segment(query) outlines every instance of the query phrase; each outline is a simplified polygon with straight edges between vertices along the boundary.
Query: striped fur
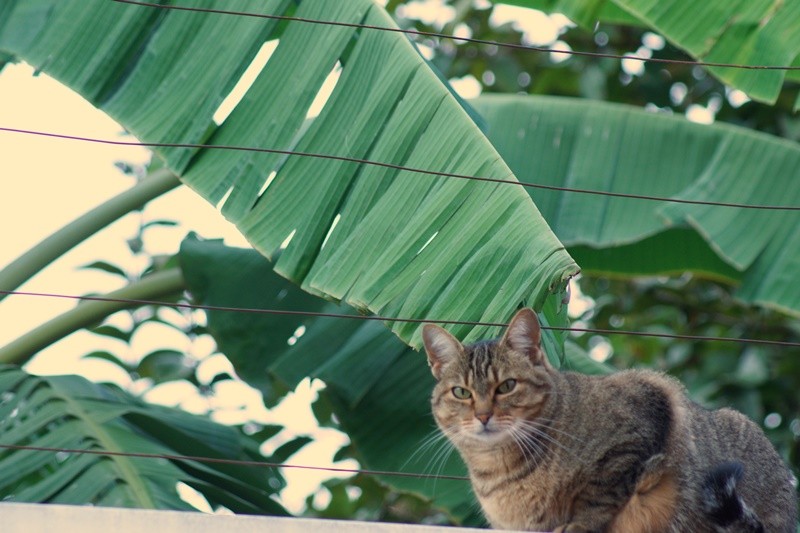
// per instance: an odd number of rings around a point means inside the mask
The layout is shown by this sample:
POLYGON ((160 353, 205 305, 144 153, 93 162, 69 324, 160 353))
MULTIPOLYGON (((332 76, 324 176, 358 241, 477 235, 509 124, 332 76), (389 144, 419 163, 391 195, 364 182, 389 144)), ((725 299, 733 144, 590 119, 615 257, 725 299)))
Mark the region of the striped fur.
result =
POLYGON ((492 527, 530 531, 651 533, 757 531, 760 524, 767 532, 786 533, 796 531, 796 497, 789 472, 759 428, 747 418, 731 410, 708 411, 690 401, 678 382, 662 374, 646 371, 625 371, 601 378, 554 370, 541 348, 538 322, 533 311, 524 308, 515 316, 502 338, 464 346, 439 326, 425 325, 422 335, 436 384, 432 396, 432 411, 441 430, 457 448, 468 466, 473 489, 492 527), (743 474, 727 464, 744 464, 743 474))

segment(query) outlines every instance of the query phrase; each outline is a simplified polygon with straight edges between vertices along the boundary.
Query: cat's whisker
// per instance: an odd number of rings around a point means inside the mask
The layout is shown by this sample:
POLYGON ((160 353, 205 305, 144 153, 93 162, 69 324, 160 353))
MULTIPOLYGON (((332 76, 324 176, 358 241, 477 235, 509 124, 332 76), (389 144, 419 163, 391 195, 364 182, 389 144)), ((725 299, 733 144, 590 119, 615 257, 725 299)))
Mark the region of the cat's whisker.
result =
POLYGON ((562 435, 578 442, 581 442, 581 439, 566 431, 558 428, 553 425, 557 422, 546 419, 534 419, 536 420, 519 419, 518 424, 532 430, 544 432, 552 431, 552 432, 557 433, 561 436, 562 435))
POLYGON ((537 418, 534 420, 523 420, 524 423, 537 425, 537 427, 544 427, 552 431, 576 441, 576 442, 581 444, 585 441, 579 438, 571 433, 556 427, 553 424, 557 423, 557 421, 552 419, 544 418, 537 418))
POLYGON ((436 469, 438 463, 445 460, 445 457, 450 453, 453 448, 452 444, 445 438, 435 442, 431 447, 433 449, 433 453, 429 456, 423 471, 433 473, 436 469), (433 446, 437 446, 434 449, 433 446))
MULTIPOLYGON (((538 426, 527 423, 529 421, 521 421, 521 425, 529 432, 542 440, 550 442, 575 457, 580 459, 580 455, 575 450, 576 446, 567 442, 563 442, 563 439, 557 438, 552 435, 548 434, 548 430, 554 429, 549 426, 543 425, 538 426)), ((572 438, 575 444, 583 444, 582 440, 567 433, 556 430, 555 433, 563 433, 564 437, 572 438)))
POLYGON ((525 433, 519 430, 520 429, 513 426, 509 429, 509 433, 528 464, 535 465, 542 458, 543 454, 535 441, 528 439, 525 433))
POLYGON ((433 494, 436 494, 437 483, 455 448, 451 446, 441 449, 445 451, 440 455, 438 468, 434 472, 435 477, 433 477, 433 494))
POLYGON ((442 432, 438 427, 434 427, 431 431, 421 442, 419 446, 406 460, 401 466, 402 470, 418 457, 441 443, 447 439, 447 435, 442 432))
POLYGON ((446 426, 441 428, 440 432, 436 432, 426 438, 420 448, 403 464, 408 464, 412 459, 425 453, 431 450, 435 450, 429 457, 424 469, 425 473, 433 472, 438 463, 442 463, 446 462, 448 456, 452 453, 453 447, 448 438, 457 430, 452 426, 446 426))
MULTIPOLYGON (((455 448, 450 441, 445 438, 446 432, 453 430, 450 428, 443 428, 443 432, 442 439, 436 442, 436 444, 442 444, 429 459, 424 469, 424 472, 432 474, 433 483, 432 492, 436 494, 437 481, 455 448)), ((426 481, 430 482, 431 477, 426 481)))
POLYGON ((478 512, 482 511, 482 508, 479 501, 475 498, 473 496, 472 502, 468 505, 468 509, 474 512, 478 512))
POLYGON ((529 448, 534 450, 537 460, 543 460, 546 454, 546 450, 544 445, 541 440, 537 439, 528 432, 520 428, 516 428, 524 442, 526 443, 529 448))
POLYGON ((529 423, 530 421, 519 420, 519 424, 529 432, 529 436, 540 438, 556 446, 579 460, 583 462, 583 458, 569 446, 565 445, 557 439, 543 431, 542 428, 549 428, 549 426, 538 426, 529 423))

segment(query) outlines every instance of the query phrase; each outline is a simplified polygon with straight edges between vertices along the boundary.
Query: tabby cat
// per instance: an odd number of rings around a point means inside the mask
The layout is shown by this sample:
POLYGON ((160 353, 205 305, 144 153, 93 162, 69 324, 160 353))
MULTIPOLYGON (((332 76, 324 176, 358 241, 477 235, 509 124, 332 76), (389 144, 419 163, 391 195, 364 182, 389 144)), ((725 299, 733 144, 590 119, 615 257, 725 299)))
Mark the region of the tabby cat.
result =
POLYGON ((438 426, 459 451, 468 467, 472 487, 488 520, 494 528, 540 531, 633 533, 638 532, 758 532, 795 533, 797 517, 797 500, 793 477, 758 426, 738 412, 728 409, 708 410, 689 400, 683 387, 673 379, 653 371, 631 370, 600 377, 554 370, 540 346, 540 327, 534 311, 523 309, 515 315, 502 338, 464 346, 440 326, 425 324, 422 337, 436 384, 432 396, 432 410, 438 426))

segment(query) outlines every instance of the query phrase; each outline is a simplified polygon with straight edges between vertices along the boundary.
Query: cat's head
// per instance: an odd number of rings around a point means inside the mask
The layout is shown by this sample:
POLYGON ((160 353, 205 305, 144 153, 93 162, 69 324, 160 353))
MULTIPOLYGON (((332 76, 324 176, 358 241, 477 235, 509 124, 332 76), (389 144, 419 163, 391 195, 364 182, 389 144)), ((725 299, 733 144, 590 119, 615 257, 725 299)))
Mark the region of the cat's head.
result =
POLYGON ((540 327, 534 311, 526 308, 516 314, 501 338, 464 346, 447 331, 436 325, 426 324, 423 329, 423 340, 432 372, 437 381, 432 396, 432 410, 439 427, 458 447, 490 445, 512 440, 522 429, 536 420, 550 395, 554 371, 540 345, 540 327))

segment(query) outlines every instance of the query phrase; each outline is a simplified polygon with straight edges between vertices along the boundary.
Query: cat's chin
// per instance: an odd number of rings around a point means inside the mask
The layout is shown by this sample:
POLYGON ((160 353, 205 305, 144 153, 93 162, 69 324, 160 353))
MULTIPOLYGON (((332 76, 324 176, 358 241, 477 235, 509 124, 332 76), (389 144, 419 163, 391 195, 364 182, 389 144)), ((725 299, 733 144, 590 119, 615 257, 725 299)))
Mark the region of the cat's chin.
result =
POLYGON ((465 444, 478 445, 496 445, 512 438, 508 431, 505 428, 481 427, 468 432, 462 433, 461 437, 465 444))

